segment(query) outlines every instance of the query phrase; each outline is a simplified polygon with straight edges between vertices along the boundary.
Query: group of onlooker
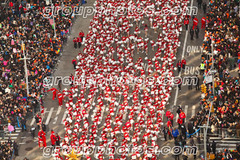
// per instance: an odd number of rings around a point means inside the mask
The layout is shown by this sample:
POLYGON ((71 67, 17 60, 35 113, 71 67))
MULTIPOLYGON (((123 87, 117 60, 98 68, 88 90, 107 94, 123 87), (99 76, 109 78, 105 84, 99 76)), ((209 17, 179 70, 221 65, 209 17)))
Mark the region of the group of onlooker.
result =
MULTIPOLYGON (((0 51, 0 106, 1 113, 0 121, 3 123, 11 123, 13 126, 21 124, 21 117, 25 117, 27 113, 35 112, 38 103, 44 94, 44 89, 42 86, 43 78, 52 74, 55 63, 56 64, 62 48, 63 42, 66 38, 72 24, 72 15, 67 15, 61 14, 55 15, 56 37, 54 39, 54 31, 51 22, 48 18, 44 18, 42 14, 44 7, 46 7, 45 1, 23 1, 11 0, 8 6, 2 6, 1 18, 0 25, 0 51), (27 95, 27 89, 24 65, 24 53, 26 56, 27 60, 26 60, 28 72, 28 79, 29 95, 27 95)), ((67 1, 53 0, 53 4, 56 6, 62 5, 77 4, 78 1, 73 1, 69 2, 67 1)))
MULTIPOLYGON (((1 11, 0 16, 0 122, 2 125, 1 133, 4 134, 4 128, 7 128, 9 132, 14 132, 17 127, 22 128, 22 131, 26 131, 26 121, 28 116, 33 114, 32 112, 36 113, 39 103, 42 103, 42 98, 46 89, 42 86, 44 78, 51 75, 61 53, 62 47, 67 38, 74 17, 71 15, 66 15, 60 12, 54 16, 56 32, 56 37, 54 37, 54 29, 52 17, 48 18, 44 17, 42 13, 47 5, 45 1, 33 0, 18 1, 20 0, 10 0, 8 4, 0 6, 1 11), (28 79, 29 95, 27 95, 27 88, 24 62, 24 58, 28 58, 26 60, 28 79)), ((80 0, 74 0, 70 1, 64 0, 52 0, 53 6, 68 6, 73 7, 79 4, 80 0)))
POLYGON ((240 108, 240 63, 240 44, 239 40, 240 36, 239 26, 240 28, 239 0, 232 0, 228 1, 224 0, 214 0, 209 2, 209 7, 210 11, 207 13, 206 20, 206 30, 203 45, 202 63, 201 64, 204 68, 204 72, 202 72, 207 90, 203 95, 203 99, 201 101, 202 110, 193 118, 193 122, 198 126, 199 125, 207 124, 208 115, 210 110, 211 114, 209 123, 210 127, 209 132, 216 134, 218 134, 223 137, 240 137, 240 114, 239 116, 240 108), (213 85, 211 78, 213 73, 214 83, 213 85), (232 75, 236 73, 238 67, 238 73, 235 77, 232 75))
POLYGON ((10 160, 12 157, 14 152, 15 157, 16 156, 18 156, 18 146, 16 142, 11 140, 11 139, 6 140, 8 141, 0 142, 0 154, 1 160, 10 160))

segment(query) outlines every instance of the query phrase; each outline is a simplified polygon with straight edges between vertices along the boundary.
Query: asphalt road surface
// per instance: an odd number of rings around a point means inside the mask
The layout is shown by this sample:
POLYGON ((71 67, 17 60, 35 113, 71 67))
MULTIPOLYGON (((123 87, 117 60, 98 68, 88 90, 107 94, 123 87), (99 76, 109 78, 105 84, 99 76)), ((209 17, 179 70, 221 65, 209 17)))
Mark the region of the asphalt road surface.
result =
MULTIPOLYGON (((73 65, 71 63, 72 59, 76 57, 79 52, 83 50, 83 46, 79 49, 74 49, 72 39, 73 41, 73 37, 78 36, 78 34, 82 29, 86 35, 88 33, 90 20, 93 16, 89 16, 86 18, 81 17, 83 16, 78 16, 75 22, 72 27, 71 35, 70 35, 67 43, 64 47, 61 59, 53 76, 68 76, 72 73, 74 73, 73 65)), ((186 76, 191 75, 195 76, 198 72, 196 67, 198 67, 200 63, 201 57, 200 49, 203 39, 204 34, 204 30, 200 29, 199 38, 194 37, 194 40, 190 40, 190 36, 189 31, 190 30, 186 31, 183 25, 183 30, 180 36, 181 45, 178 49, 177 58, 176 62, 184 57, 187 63, 187 67, 192 69, 181 73, 182 77, 186 76), (189 49, 196 47, 199 51, 194 52, 189 49), (188 72, 192 72, 189 75, 188 72)), ((170 100, 166 110, 170 110, 176 115, 176 106, 181 105, 184 110, 188 119, 194 115, 199 109, 200 91, 196 91, 194 85, 192 90, 188 90, 188 86, 183 86, 180 92, 176 86, 172 92, 170 100)), ((44 121, 46 123, 48 130, 46 137, 47 137, 47 145, 50 146, 50 130, 52 129, 62 137, 65 131, 62 121, 66 116, 65 107, 59 107, 57 100, 52 101, 52 94, 50 93, 46 97, 44 101, 45 112, 44 121)), ((15 158, 21 160, 25 157, 32 160, 38 160, 51 159, 49 158, 43 158, 43 151, 39 149, 38 145, 37 140, 32 138, 30 132, 20 133, 18 140, 19 144, 19 156, 15 158)), ((200 8, 198 11, 197 17, 199 21, 199 26, 200 28, 201 19, 204 15, 202 10, 200 8)), ((162 137, 161 146, 168 145, 173 145, 173 141, 169 141, 165 142, 162 137)), ((36 124, 31 118, 28 122, 28 128, 31 128, 32 124, 36 126, 36 124)), ((139 56, 143 57, 146 56, 142 54, 136 55, 135 53, 134 61, 136 61, 139 56)), ((166 159, 175 159, 170 155, 165 156, 160 157, 166 159)), ((88 1, 87 5, 92 6, 94 1, 88 1)), ((150 36, 157 36, 153 33, 149 33, 150 36)), ((166 122, 166 117, 164 116, 162 121, 166 122)), ((194 0, 193 6, 197 6, 197 4, 194 0)), ((176 116, 174 119, 175 123, 174 125, 176 126, 176 116)), ((148 54, 152 59, 153 54, 148 54)), ((190 26, 192 25, 192 21, 190 19, 190 26)), ((179 75, 176 71, 175 76, 179 75)))

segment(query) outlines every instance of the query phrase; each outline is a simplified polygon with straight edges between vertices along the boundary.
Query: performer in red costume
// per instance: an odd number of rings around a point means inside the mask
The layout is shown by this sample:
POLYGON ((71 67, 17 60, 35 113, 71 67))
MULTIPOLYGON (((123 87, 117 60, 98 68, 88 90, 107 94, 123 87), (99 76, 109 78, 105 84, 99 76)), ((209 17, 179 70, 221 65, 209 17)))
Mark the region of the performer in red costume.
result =
POLYGON ((62 93, 58 92, 58 96, 59 106, 62 106, 63 101, 63 97, 62 93))
POLYGON ((41 148, 46 147, 46 140, 45 133, 41 128, 40 131, 38 133, 38 141, 40 149, 43 149, 41 148))
POLYGON ((56 141, 56 137, 54 132, 55 131, 51 130, 51 134, 50 137, 52 146, 55 146, 56 141))
POLYGON ((206 18, 204 17, 203 16, 201 20, 202 26, 201 24, 201 29, 205 28, 206 24, 206 18))
POLYGON ((50 89, 46 92, 52 91, 53 95, 52 99, 53 101, 56 97, 58 91, 59 92, 56 88, 52 88, 50 89))
POLYGON ((193 29, 195 29, 195 28, 198 24, 198 19, 195 17, 193 20, 193 29))
POLYGON ((43 105, 39 106, 41 107, 41 114, 43 117, 44 113, 44 106, 43 105))

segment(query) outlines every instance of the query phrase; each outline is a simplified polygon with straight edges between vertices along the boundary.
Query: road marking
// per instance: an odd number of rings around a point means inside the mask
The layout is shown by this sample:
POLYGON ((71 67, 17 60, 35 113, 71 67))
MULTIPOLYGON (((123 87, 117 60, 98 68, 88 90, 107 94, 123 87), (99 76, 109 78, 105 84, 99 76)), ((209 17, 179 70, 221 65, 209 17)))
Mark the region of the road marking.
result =
POLYGON ((196 107, 194 104, 192 107, 192 116, 191 116, 192 118, 195 114, 195 111, 196 107))
POLYGON ((150 65, 146 64, 146 71, 148 71, 149 66, 150 65))
MULTIPOLYGON (((184 46, 183 46, 182 59, 184 57, 184 53, 185 51, 188 34, 188 31, 186 31, 185 37, 184 46)), ((177 100, 179 89, 177 85, 177 87, 174 101, 174 106, 176 106, 177 102, 177 100)), ((181 70, 178 76, 181 77, 181 70)))
POLYGON ((31 122, 30 126, 34 126, 33 125, 35 121, 35 117, 34 116, 31 122))
POLYGON ((11 137, 11 140, 16 140, 18 137, 6 136, 5 135, 4 139, 0 139, 0 141, 3 140, 8 140, 9 138, 10 137, 11 137))
POLYGON ((16 133, 12 132, 14 133, 9 134, 11 133, 7 133, 6 136, 11 136, 9 137, 14 136, 18 136, 19 134, 20 133, 16 133))
MULTIPOLYGON (((188 34, 188 30, 187 30, 185 35, 184 46, 183 44, 182 58, 180 59, 183 59, 186 47, 186 45, 188 34)), ((178 85, 177 87, 174 101, 174 106, 176 106, 177 102, 178 92, 179 88, 178 90, 178 85)), ((191 9, 193 5, 193 0, 191 0, 191 9)), ((181 76, 181 72, 180 70, 179 77, 181 76)))
POLYGON ((145 71, 147 71, 149 66, 146 62, 143 67, 145 71))
POLYGON ((92 100, 91 105, 93 106, 94 101, 95 103, 96 96, 95 94, 92 100))
POLYGON ((163 109, 161 113, 162 115, 162 123, 164 120, 164 115, 165 113, 163 109))
POLYGON ((19 143, 20 145, 27 144, 25 142, 21 143, 19 143))
POLYGON ((61 111, 61 108, 63 107, 59 106, 57 111, 56 115, 59 115, 61 111))
POLYGON ((177 121, 179 116, 177 112, 176 119, 176 123, 177 121))
POLYGON ((123 118, 125 121, 126 119, 127 113, 127 109, 124 113, 123 118))
POLYGON ((119 105, 122 95, 122 94, 120 94, 118 103, 119 105))
POLYGON ((119 97, 117 110, 115 115, 116 117, 119 111, 120 107, 119 103, 120 105, 120 99, 121 101, 122 94, 120 94, 119 97))
POLYGON ((187 121, 187 115, 188 109, 188 105, 185 105, 185 112, 186 118, 185 118, 187 121))
POLYGON ((56 124, 58 117, 59 116, 55 117, 54 122, 53 120, 53 124, 56 124))
MULTIPOLYGON (((105 111, 105 107, 107 106, 103 105, 102 112, 101 113, 101 117, 103 117, 103 115, 105 111)), ((102 118, 102 119, 103 119, 104 118, 102 118)))
POLYGON ((67 115, 67 110, 66 112, 65 110, 64 115, 62 119, 61 124, 63 124, 63 120, 65 119, 67 115))
POLYGON ((53 107, 51 108, 49 113, 45 124, 48 125, 49 122, 54 108, 53 107))

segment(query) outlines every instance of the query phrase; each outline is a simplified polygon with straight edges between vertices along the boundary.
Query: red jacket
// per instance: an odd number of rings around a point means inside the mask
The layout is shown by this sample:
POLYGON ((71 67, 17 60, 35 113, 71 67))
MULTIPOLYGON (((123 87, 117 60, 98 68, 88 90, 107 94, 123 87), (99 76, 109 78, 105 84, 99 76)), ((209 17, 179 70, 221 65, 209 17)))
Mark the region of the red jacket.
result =
POLYGON ((84 37, 84 33, 83 32, 79 32, 79 37, 84 37))
POLYGON ((176 65, 177 68, 179 66, 182 67, 182 63, 180 62, 179 61, 176 65))
POLYGON ((58 99, 63 99, 63 95, 59 92, 57 96, 58 96, 58 99))
POLYGON ((41 131, 38 132, 38 136, 39 146, 40 148, 40 143, 43 142, 43 147, 46 147, 46 141, 45 132, 41 130, 41 131))
POLYGON ((189 24, 189 19, 184 19, 184 25, 189 24))
POLYGON ((170 117, 171 120, 173 120, 174 116, 172 113, 171 113, 169 117, 170 117))
POLYGON ((181 125, 183 122, 184 121, 180 118, 178 118, 177 123, 181 125))
POLYGON ((168 128, 172 126, 171 121, 169 121, 168 120, 167 125, 168 128))
POLYGON ((198 20, 199 19, 195 18, 193 20, 193 25, 196 26, 198 25, 198 20))
POLYGON ((202 17, 201 22, 203 24, 207 23, 206 22, 206 18, 204 17, 202 17))
POLYGON ((186 60, 184 58, 181 63, 185 65, 186 65, 186 60))
POLYGON ((52 130, 50 137, 52 146, 53 145, 55 145, 56 140, 56 136, 55 136, 53 131, 52 130))
POLYGON ((82 42, 82 40, 79 36, 77 39, 77 42, 82 42))
POLYGON ((13 7, 13 2, 9 2, 9 7, 13 7))
POLYGON ((74 59, 71 61, 73 62, 71 63, 76 65, 76 61, 77 63, 76 59, 74 59))

